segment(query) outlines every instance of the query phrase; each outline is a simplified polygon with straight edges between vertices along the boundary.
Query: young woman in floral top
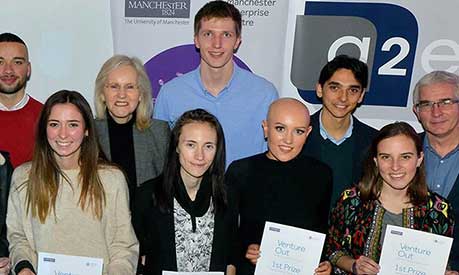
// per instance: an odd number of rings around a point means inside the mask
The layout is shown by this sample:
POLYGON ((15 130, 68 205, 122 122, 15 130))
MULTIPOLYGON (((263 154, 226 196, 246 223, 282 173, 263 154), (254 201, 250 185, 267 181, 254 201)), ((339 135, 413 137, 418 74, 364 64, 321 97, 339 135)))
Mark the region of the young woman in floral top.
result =
MULTIPOLYGON (((383 127, 373 141, 370 148, 361 182, 355 187, 344 191, 332 212, 330 218, 329 237, 327 241, 327 255, 336 268, 334 274, 377 274, 380 268, 378 264, 385 231, 387 224, 406 227, 451 237, 454 222, 450 205, 445 199, 438 195, 429 191, 425 180, 422 147, 422 142, 414 130, 409 124, 402 122, 397 122, 383 127)), ((447 270, 446 274, 458 274, 447 270)))

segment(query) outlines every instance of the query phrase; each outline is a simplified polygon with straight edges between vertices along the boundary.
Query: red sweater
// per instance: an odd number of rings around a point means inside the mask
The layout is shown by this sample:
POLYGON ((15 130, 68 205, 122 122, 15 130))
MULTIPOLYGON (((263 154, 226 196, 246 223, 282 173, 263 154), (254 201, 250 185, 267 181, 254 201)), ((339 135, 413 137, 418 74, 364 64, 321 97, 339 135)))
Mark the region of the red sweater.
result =
POLYGON ((0 150, 9 152, 12 165, 15 167, 23 163, 31 160, 35 138, 35 127, 41 110, 43 105, 39 102, 31 97, 30 96, 28 103, 21 109, 13 111, 0 111, 0 150))

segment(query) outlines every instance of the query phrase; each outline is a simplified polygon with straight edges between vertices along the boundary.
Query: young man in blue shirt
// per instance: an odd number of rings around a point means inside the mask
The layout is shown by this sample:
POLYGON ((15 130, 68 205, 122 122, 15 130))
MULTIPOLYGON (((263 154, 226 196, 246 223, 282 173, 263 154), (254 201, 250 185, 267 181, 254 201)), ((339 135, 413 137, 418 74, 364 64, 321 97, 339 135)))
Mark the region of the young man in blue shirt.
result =
POLYGON ((202 108, 214 114, 222 125, 225 136, 227 157, 226 164, 227 166, 234 160, 266 151, 266 143, 263 137, 261 122, 266 116, 270 103, 278 97, 277 91, 273 84, 263 78, 241 68, 234 63, 233 56, 241 43, 241 14, 233 5, 223 1, 211 1, 202 7, 195 16, 194 27, 194 42, 201 55, 200 64, 198 68, 165 84, 161 89, 155 104, 154 118, 168 121, 171 127, 176 119, 184 112, 191 109, 202 108))

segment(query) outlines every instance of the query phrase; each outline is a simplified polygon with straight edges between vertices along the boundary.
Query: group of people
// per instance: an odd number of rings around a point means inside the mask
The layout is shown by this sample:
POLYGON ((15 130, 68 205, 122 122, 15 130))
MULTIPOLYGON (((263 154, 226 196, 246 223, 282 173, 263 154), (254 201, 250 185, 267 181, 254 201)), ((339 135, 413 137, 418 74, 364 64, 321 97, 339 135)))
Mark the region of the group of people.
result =
POLYGON ((311 116, 304 103, 292 98, 278 98, 277 91, 270 82, 237 66, 232 59, 241 43, 241 15, 234 6, 224 1, 212 1, 203 6, 196 15, 194 25, 194 42, 202 57, 198 69, 170 81, 162 87, 153 111, 150 82, 141 62, 136 58, 116 54, 102 65, 95 82, 95 117, 86 99, 79 92, 64 90, 52 94, 43 105, 24 92, 32 70, 24 40, 9 32, 0 35, 0 274, 37 274, 38 252, 103 258, 103 274, 161 274, 162 270, 189 272, 223 271, 227 274, 253 274, 261 252, 260 247, 265 221, 271 221, 327 234, 326 244, 315 274, 377 274, 380 268, 378 264, 387 225, 396 225, 455 238, 445 275, 459 274, 459 228, 453 225, 459 214, 459 75, 441 71, 431 72, 418 81, 413 93, 413 110, 426 132, 419 134, 406 122, 390 123, 378 131, 358 120, 353 113, 363 100, 368 82, 368 67, 362 61, 345 55, 337 56, 322 68, 316 88, 317 97, 321 99, 323 107, 311 116))

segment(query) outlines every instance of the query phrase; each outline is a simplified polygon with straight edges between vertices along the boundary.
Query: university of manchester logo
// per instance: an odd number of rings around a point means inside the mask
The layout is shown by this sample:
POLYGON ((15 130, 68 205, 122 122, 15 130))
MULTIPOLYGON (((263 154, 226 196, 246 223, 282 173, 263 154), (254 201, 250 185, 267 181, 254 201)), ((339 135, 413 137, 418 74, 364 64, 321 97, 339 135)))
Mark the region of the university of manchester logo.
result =
POLYGON ((190 18, 190 0, 129 0, 125 0, 125 17, 144 17, 167 18, 190 18))
POLYGON ((407 103, 413 67, 418 35, 418 27, 416 19, 412 13, 405 8, 392 4, 372 3, 307 2, 305 6, 305 15, 297 15, 291 77, 292 83, 297 87, 300 95, 304 100, 310 103, 320 103, 315 94, 315 86, 322 66, 339 54, 347 54, 358 58, 368 64, 370 76, 368 89, 363 104, 370 105, 395 106, 406 107, 407 103))

